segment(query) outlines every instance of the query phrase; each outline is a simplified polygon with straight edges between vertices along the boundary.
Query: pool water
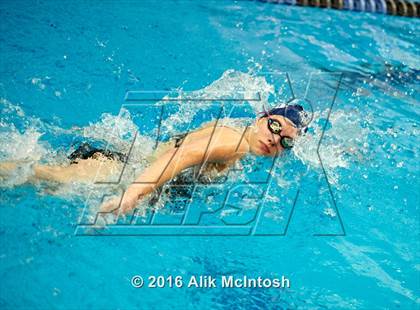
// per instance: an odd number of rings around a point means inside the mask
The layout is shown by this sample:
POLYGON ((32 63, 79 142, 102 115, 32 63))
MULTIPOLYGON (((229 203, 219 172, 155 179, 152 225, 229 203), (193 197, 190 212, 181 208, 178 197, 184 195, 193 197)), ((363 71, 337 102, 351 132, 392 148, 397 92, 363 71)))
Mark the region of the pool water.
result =
MULTIPOLYGON (((418 309, 420 303, 419 216, 419 128, 420 124, 418 20, 373 14, 296 7, 249 1, 149 1, 98 2, 4 1, 0 3, 1 24, 0 45, 0 160, 27 160, 16 174, 1 181, 0 308, 117 309, 213 308, 218 309, 418 309), (251 122, 262 107, 293 98, 307 98, 313 108, 313 118, 307 135, 301 139, 293 152, 281 157, 274 163, 271 181, 260 185, 254 183, 266 176, 272 162, 268 159, 246 156, 222 186, 232 188, 239 182, 249 183, 232 194, 231 206, 203 220, 203 225, 226 222, 235 224, 234 211, 243 210, 239 219, 243 224, 258 208, 258 194, 265 194, 258 236, 237 235, 165 236, 104 236, 77 234, 80 220, 91 219, 106 188, 96 185, 71 184, 66 186, 26 183, 34 161, 52 164, 65 164, 72 145, 84 141, 104 141, 117 150, 127 151, 136 131, 140 131, 126 182, 147 164, 143 159, 152 152, 156 111, 163 104, 171 112, 163 123, 163 139, 211 119, 222 99, 248 99, 261 94, 261 101, 225 102, 236 108, 234 124, 243 126, 251 122), (189 288, 135 289, 130 282, 133 275, 180 275, 187 279, 190 275, 288 277, 292 286, 286 289, 240 288, 193 289, 189 288), (164 98, 175 98, 173 102, 156 102, 144 109, 124 99, 129 91, 158 91, 164 98), (214 107, 207 106, 199 99, 218 98, 214 107)), ((191 206, 198 212, 218 206, 218 184, 200 190, 191 206), (216 190, 215 202, 207 199, 216 190)), ((157 214, 166 220, 179 216, 179 202, 167 201, 163 196, 157 214)), ((115 231, 111 225, 93 231, 115 231)))

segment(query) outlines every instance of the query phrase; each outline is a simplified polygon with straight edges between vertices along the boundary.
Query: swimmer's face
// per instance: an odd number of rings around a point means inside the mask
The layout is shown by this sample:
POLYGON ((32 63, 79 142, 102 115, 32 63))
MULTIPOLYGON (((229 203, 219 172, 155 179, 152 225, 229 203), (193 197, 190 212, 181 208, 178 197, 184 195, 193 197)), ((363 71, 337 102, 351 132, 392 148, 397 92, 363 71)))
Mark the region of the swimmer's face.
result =
POLYGON ((269 130, 268 125, 268 117, 259 118, 256 122, 252 131, 251 146, 251 151, 257 155, 266 156, 275 156, 280 153, 284 151, 284 149, 280 143, 281 136, 287 136, 291 138, 296 138, 298 134, 298 130, 293 124, 290 120, 282 116, 276 115, 271 115, 270 118, 277 120, 280 122, 282 129, 280 134, 274 134, 269 130))

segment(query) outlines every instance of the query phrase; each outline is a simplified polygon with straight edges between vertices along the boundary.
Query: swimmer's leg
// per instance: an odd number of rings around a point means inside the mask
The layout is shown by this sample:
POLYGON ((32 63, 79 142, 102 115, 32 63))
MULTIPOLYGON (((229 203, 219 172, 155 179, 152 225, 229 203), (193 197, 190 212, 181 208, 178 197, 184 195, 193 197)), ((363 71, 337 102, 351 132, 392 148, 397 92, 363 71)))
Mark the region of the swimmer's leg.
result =
POLYGON ((20 164, 27 163, 31 164, 33 172, 27 181, 32 182, 39 180, 56 182, 60 183, 79 182, 86 182, 90 183, 94 181, 97 176, 105 178, 118 172, 121 171, 121 166, 114 161, 101 161, 93 160, 88 162, 83 160, 76 164, 72 164, 67 166, 32 164, 32 162, 22 161, 18 162, 6 162, 0 163, 0 177, 4 177, 11 176, 15 173, 19 173, 20 164))
POLYGON ((18 166, 18 162, 9 161, 7 162, 1 162, 0 165, 0 176, 6 176, 10 175, 16 170, 18 166))
POLYGON ((34 174, 31 179, 32 180, 38 180, 53 181, 63 183, 67 181, 68 181, 68 174, 67 167, 54 166, 40 165, 34 165, 33 170, 34 170, 34 174))
MULTIPOLYGON (((36 179, 47 180, 55 180, 59 172, 57 167, 53 167, 40 165, 33 165, 34 175, 30 178, 30 182, 36 179)), ((0 162, 0 177, 6 177, 10 176, 18 170, 20 165, 28 162, 25 161, 9 161, 5 162, 0 162)))
POLYGON ((35 164, 33 168, 34 172, 33 178, 40 180, 51 181, 62 183, 77 182, 85 182, 92 183, 99 174, 102 178, 106 178, 111 173, 113 169, 119 170, 109 164, 110 161, 106 161, 105 163, 96 163, 92 166, 87 166, 80 164, 65 166, 58 166, 36 165, 35 164), (98 174, 99 165, 103 165, 105 173, 98 174))
MULTIPOLYGON (((38 180, 52 181, 61 182, 68 182, 69 180, 70 173, 75 171, 71 171, 66 167, 54 166, 40 165, 36 164, 32 166, 34 174, 27 180, 30 182, 38 180)), ((19 167, 19 166, 29 162, 22 160, 20 161, 12 161, 0 162, 0 178, 8 177, 13 175, 19 167)))
POLYGON ((31 164, 31 161, 27 160, 18 160, 14 161, 10 161, 0 162, 0 177, 6 177, 11 176, 14 172, 15 174, 16 170, 20 168, 20 166, 24 165, 25 164, 31 164))

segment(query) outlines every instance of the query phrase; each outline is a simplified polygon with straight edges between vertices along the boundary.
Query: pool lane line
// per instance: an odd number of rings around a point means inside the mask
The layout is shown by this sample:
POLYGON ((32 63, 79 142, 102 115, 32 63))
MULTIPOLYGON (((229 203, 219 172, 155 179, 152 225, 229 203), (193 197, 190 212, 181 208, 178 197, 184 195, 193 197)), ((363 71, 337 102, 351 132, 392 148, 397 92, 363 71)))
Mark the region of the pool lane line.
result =
POLYGON ((284 4, 298 6, 305 6, 321 8, 328 8, 342 10, 365 12, 386 14, 390 15, 408 17, 419 17, 420 6, 420 2, 416 2, 408 0, 258 0, 259 2, 279 4, 284 4))

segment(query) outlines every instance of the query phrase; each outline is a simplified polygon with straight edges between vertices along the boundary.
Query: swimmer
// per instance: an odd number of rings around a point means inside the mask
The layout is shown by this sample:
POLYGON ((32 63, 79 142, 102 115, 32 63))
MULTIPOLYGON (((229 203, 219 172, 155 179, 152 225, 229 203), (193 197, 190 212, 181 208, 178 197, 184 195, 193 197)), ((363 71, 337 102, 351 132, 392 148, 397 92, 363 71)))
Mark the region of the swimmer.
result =
MULTIPOLYGON (((242 129, 228 126, 219 125, 214 121, 205 125, 194 131, 176 136, 169 143, 163 144, 156 153, 155 158, 151 163, 134 181, 127 189, 122 197, 117 197, 103 203, 100 209, 101 212, 127 213, 136 207, 138 200, 160 188, 163 184, 173 179, 188 167, 201 167, 201 174, 206 173, 213 169, 219 172, 225 171, 238 160, 249 153, 259 156, 276 156, 284 151, 293 147, 294 139, 302 133, 304 119, 306 114, 300 105, 290 105, 285 107, 274 108, 257 118, 253 125, 242 129)), ((94 148, 87 144, 83 144, 69 156, 70 164, 61 166, 33 165, 33 176, 29 181, 38 180, 53 181, 62 183, 75 182, 92 182, 98 177, 105 178, 120 172, 126 159, 124 154, 94 148)), ((19 162, 5 162, 0 164, 0 177, 12 173, 19 166, 19 162)))
POLYGON ((175 177, 185 169, 195 166, 201 166, 205 167, 211 165, 216 166, 219 171, 226 169, 248 153, 260 156, 276 156, 285 150, 292 148, 294 141, 305 129, 306 114, 301 105, 291 105, 272 109, 258 118, 253 125, 241 130, 237 128, 225 126, 217 126, 217 122, 211 122, 197 130, 179 137, 175 141, 174 146, 162 152, 154 162, 140 174, 124 193, 122 197, 116 197, 102 204, 100 211, 106 213, 110 212, 124 214, 131 211, 136 207, 138 200, 155 191, 165 183, 175 177))

